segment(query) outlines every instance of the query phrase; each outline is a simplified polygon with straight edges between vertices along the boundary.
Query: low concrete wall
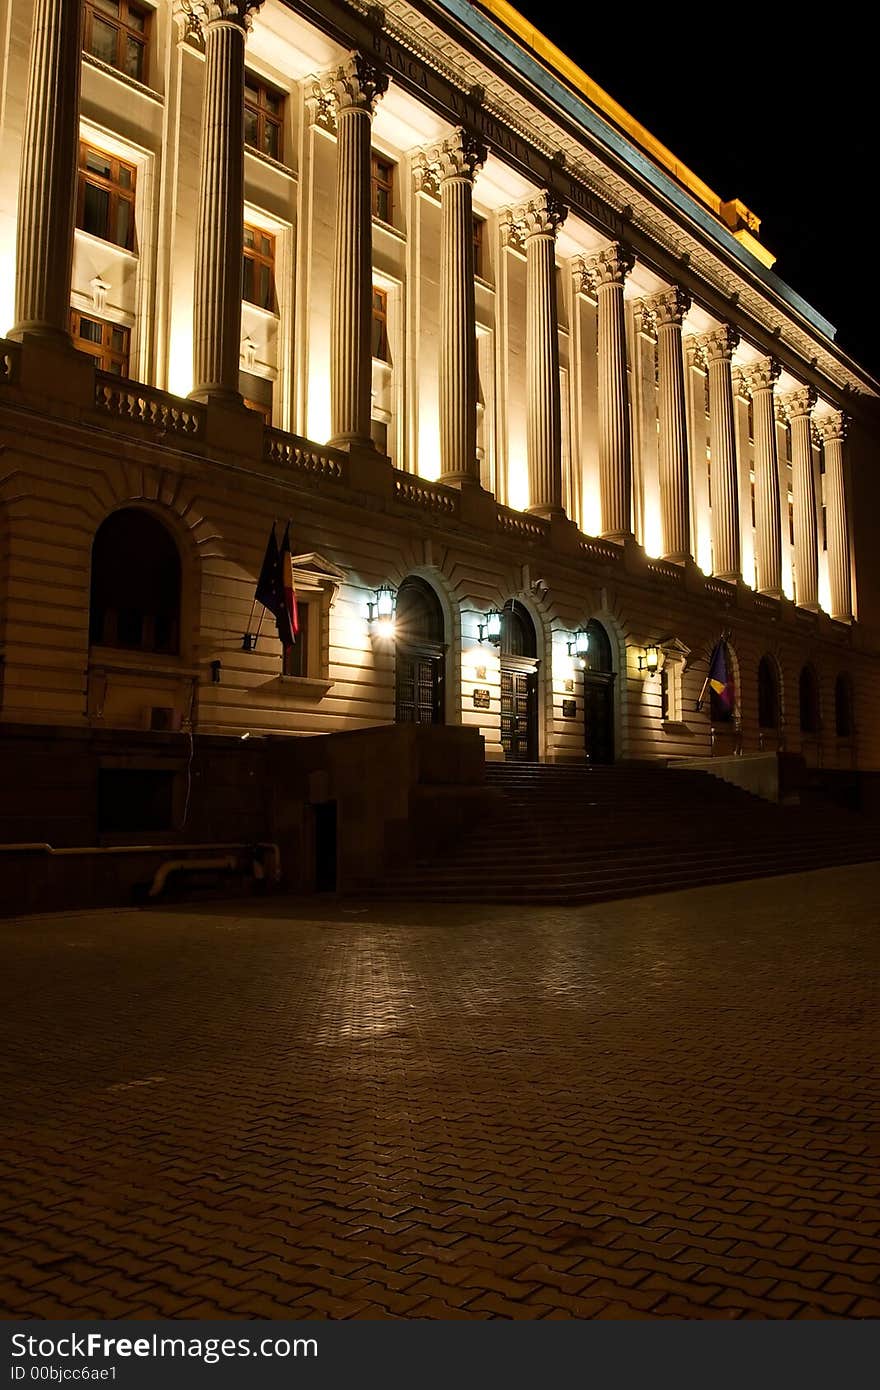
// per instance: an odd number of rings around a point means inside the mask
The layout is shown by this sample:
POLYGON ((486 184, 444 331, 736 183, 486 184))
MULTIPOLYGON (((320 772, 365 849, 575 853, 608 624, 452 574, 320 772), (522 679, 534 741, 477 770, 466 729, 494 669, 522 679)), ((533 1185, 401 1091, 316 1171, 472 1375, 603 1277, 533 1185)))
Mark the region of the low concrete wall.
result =
POLYGON ((780 780, 779 755, 775 753, 760 753, 739 756, 690 759, 677 759, 668 763, 671 769, 695 770, 704 772, 741 788, 768 801, 778 802, 780 798, 780 780))

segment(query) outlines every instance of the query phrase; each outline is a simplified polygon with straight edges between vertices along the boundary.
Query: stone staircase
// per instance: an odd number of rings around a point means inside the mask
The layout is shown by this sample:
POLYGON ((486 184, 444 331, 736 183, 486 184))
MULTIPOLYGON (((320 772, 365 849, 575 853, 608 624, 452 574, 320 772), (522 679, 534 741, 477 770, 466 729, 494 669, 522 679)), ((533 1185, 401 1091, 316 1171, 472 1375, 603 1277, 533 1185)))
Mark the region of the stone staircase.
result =
POLYGON ((426 844, 423 855, 391 875, 376 893, 381 896, 453 901, 587 903, 880 858, 880 824, 834 806, 781 806, 769 803, 703 772, 669 769, 661 764, 619 764, 607 767, 493 763, 486 766, 489 809, 485 818, 462 842, 441 852, 426 844))

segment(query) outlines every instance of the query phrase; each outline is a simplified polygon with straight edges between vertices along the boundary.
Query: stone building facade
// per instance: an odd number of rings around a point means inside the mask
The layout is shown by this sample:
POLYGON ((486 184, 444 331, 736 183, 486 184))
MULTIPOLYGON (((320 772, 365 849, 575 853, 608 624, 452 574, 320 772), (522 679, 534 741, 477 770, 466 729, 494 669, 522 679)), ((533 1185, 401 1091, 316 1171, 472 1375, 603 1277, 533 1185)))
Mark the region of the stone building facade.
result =
POLYGON ((383 8, 351 1, 8 0, 2 15, 0 151, 0 719, 13 741, 35 731, 101 741, 101 759, 124 763, 131 740, 334 734, 412 721, 478 729, 488 758, 596 761, 787 751, 817 768, 877 768, 880 750, 871 714, 878 673, 880 558, 870 529, 875 493, 878 386, 835 345, 832 327, 774 274, 756 216, 736 201, 724 202, 500 0, 392 0, 383 8), (270 626, 251 610, 268 529, 289 518, 303 633, 286 664, 270 626), (724 632, 736 686, 734 719, 697 705, 713 647, 724 632), (383 588, 398 605, 394 631, 369 617, 383 588))

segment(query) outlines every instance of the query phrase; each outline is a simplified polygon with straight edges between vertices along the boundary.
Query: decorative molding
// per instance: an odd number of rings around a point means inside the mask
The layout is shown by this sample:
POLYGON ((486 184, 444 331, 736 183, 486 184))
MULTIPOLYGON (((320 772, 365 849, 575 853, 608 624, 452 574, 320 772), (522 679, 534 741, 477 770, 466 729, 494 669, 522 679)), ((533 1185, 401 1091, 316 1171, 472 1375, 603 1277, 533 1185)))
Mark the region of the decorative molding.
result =
POLYGON ((523 244, 532 237, 539 236, 555 239, 557 232, 566 219, 568 209, 560 198, 545 188, 535 198, 511 211, 512 220, 517 224, 523 244))
POLYGON ((656 345, 657 339, 657 325, 655 315, 648 300, 639 300, 634 302, 633 307, 634 323, 638 332, 656 345))
POLYGON ((471 182, 488 157, 487 147, 478 136, 461 127, 457 127, 452 136, 426 151, 427 160, 437 169, 437 177, 440 183, 448 179, 464 179, 471 182))
POLYGON ((331 93, 325 84, 325 80, 315 80, 306 97, 306 106, 309 122, 317 128, 335 137, 338 133, 335 104, 331 93))

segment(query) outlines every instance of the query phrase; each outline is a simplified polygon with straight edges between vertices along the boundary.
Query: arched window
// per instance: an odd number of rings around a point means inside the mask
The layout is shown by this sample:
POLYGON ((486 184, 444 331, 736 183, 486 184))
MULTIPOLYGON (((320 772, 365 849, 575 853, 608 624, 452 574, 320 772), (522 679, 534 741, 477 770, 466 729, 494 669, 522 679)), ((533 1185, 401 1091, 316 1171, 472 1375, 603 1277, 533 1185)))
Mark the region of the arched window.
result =
POLYGON ((395 622, 396 654, 396 721, 407 723, 443 723, 443 688, 445 672, 445 625, 442 607, 432 588, 423 579, 413 576, 404 580, 398 589, 395 622))
POLYGON ((181 566, 176 543, 164 525, 147 511, 139 508, 126 508, 111 514, 97 530, 92 549, 90 608, 90 644, 167 654, 178 654, 180 639, 181 566))
POLYGON ((837 677, 835 683, 835 730, 838 738, 851 738, 854 731, 853 702, 853 692, 851 679, 847 673, 840 673, 837 677))
POLYGON ((814 734, 819 732, 820 721, 818 680, 814 669, 810 666, 805 666, 800 672, 799 685, 800 726, 801 733, 814 734))
POLYGON ((775 730, 779 729, 779 691, 776 664, 770 656, 766 655, 761 658, 758 668, 758 707, 759 725, 760 729, 775 730))
POLYGON ((502 612, 501 633, 501 653, 507 655, 532 658, 537 658, 537 641, 534 625, 529 614, 523 605, 514 600, 508 600, 502 612))
POLYGON ((600 673, 613 673, 612 647, 605 628, 596 620, 591 620, 586 627, 589 638, 588 652, 584 662, 584 669, 589 672, 600 673))

